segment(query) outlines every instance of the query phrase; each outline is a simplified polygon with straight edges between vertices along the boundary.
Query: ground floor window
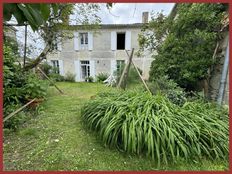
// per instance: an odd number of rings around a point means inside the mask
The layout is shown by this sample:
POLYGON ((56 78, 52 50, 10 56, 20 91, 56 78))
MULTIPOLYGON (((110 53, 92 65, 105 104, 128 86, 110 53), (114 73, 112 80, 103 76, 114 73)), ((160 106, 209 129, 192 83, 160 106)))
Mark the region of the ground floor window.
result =
POLYGON ((120 75, 122 72, 124 68, 125 64, 125 60, 118 60, 117 59, 116 64, 117 75, 120 75))
POLYGON ((59 74, 59 61, 57 60, 51 60, 51 63, 53 68, 53 72, 59 74))
POLYGON ((90 65, 89 61, 80 61, 81 67, 81 79, 84 80, 88 77, 90 76, 90 65))

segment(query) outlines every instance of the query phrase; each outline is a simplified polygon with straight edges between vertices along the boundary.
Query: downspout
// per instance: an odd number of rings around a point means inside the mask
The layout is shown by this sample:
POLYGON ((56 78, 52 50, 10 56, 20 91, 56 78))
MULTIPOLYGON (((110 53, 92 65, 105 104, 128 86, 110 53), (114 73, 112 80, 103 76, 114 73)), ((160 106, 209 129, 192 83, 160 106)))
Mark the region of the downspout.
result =
POLYGON ((220 105, 222 105, 223 98, 225 91, 226 80, 228 72, 229 62, 229 42, 228 42, 226 51, 224 64, 223 67, 221 79, 220 83, 218 96, 217 103, 220 105))

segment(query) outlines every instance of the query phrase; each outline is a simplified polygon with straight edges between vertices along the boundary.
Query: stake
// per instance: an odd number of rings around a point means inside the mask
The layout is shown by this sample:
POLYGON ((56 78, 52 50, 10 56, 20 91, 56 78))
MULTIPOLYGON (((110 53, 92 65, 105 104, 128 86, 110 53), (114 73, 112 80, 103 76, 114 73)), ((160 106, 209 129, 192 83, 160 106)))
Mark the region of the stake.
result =
POLYGON ((60 90, 50 78, 38 67, 38 70, 50 81, 52 85, 54 85, 57 90, 62 94, 64 94, 62 90, 60 90))
POLYGON ((36 98, 34 98, 34 99, 27 103, 23 106, 12 113, 8 115, 8 116, 3 119, 3 123, 4 122, 19 112, 30 104, 36 100, 36 98))
POLYGON ((133 56, 134 50, 134 49, 133 47, 131 54, 129 58, 129 61, 127 65, 124 69, 123 73, 120 78, 120 80, 117 87, 119 88, 120 87, 123 89, 127 88, 126 87, 126 82, 128 77, 129 71, 133 56))
MULTIPOLYGON (((137 67, 132 60, 132 63, 135 68, 137 72, 145 87, 150 94, 152 94, 148 87, 146 83, 142 77, 137 67)), ((126 52, 129 58, 129 55, 126 49, 126 52)))

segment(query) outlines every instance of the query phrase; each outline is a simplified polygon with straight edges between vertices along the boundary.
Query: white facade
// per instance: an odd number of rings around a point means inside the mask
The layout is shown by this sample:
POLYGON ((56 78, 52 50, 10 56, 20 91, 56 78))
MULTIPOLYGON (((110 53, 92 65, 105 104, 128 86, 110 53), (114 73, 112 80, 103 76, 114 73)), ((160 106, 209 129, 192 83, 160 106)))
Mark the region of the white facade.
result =
MULTIPOLYGON (((121 60, 127 61, 128 57, 125 51, 126 49, 130 53, 133 47, 135 49, 134 53, 138 50, 139 49, 138 40, 137 42, 138 36, 141 30, 142 24, 129 24, 125 25, 102 25, 100 29, 95 32, 86 30, 80 30, 68 31, 73 34, 73 38, 68 40, 63 40, 61 45, 57 47, 60 48, 54 53, 48 55, 47 60, 50 63, 55 60, 58 60, 59 64, 59 74, 64 75, 69 72, 75 74, 77 82, 84 81, 86 76, 91 76, 94 78, 100 73, 106 73, 110 75, 117 69, 117 63, 121 60)), ((148 56, 144 57, 137 57, 135 53, 133 59, 134 63, 143 71, 143 76, 146 80, 148 78, 150 66, 152 58, 148 56)))

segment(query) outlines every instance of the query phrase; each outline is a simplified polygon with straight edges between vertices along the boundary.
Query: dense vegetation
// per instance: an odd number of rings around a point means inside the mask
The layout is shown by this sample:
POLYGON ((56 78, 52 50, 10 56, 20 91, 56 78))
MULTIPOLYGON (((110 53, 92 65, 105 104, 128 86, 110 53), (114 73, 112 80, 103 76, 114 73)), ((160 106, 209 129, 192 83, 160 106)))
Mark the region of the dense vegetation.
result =
POLYGON ((212 104, 201 101, 187 102, 181 107, 171 103, 165 96, 158 94, 154 96, 147 93, 130 91, 123 92, 117 91, 115 92, 101 93, 92 100, 89 101, 82 109, 82 117, 86 125, 93 130, 97 131, 99 135, 105 144, 110 146, 116 147, 125 151, 138 154, 144 153, 156 160, 158 164, 162 162, 165 163, 178 161, 180 158, 191 159, 198 159, 203 157, 207 157, 212 159, 219 158, 228 158, 228 112, 220 108, 216 107, 212 104))
POLYGON ((209 68, 216 63, 217 59, 212 58, 217 41, 221 40, 221 35, 220 31, 224 25, 222 21, 225 17, 227 13, 228 4, 212 3, 184 3, 182 4, 178 4, 177 9, 177 17, 173 19, 174 16, 167 17, 162 14, 153 15, 151 21, 145 27, 142 34, 140 35, 139 40, 141 46, 141 50, 148 47, 153 53, 154 60, 152 63, 150 73, 150 80, 152 81, 161 76, 166 75, 171 79, 172 79, 180 86, 188 90, 195 90, 197 82, 206 79, 210 76, 209 68))
MULTIPOLYGON (((10 41, 6 41, 3 50, 3 83, 3 111, 4 117, 11 113, 30 100, 36 98, 45 98, 48 85, 46 81, 41 80, 36 74, 31 71, 23 71, 22 67, 18 61, 19 55, 13 49, 12 45, 10 41)), ((20 116, 16 116, 7 120, 4 124, 5 127, 12 128, 14 129, 18 127, 18 124, 22 121, 22 117, 24 117, 25 113, 20 116)))

